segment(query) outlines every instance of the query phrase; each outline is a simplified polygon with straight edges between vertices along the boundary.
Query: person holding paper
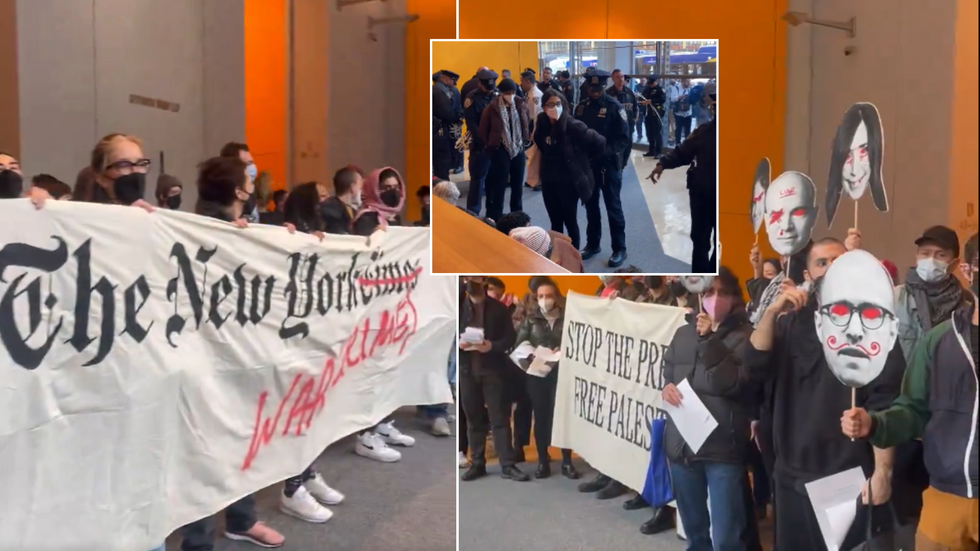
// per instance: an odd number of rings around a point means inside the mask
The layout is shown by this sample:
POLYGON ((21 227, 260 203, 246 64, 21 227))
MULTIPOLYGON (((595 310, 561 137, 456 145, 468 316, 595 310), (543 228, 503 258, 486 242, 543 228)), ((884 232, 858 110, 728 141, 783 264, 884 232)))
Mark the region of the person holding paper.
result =
MULTIPOLYGON (((922 438, 925 449, 924 457, 930 477, 930 487, 923 493, 923 507, 916 537, 917 551, 976 550, 978 545, 978 478, 977 407, 978 311, 975 306, 976 276, 974 271, 972 285, 973 303, 962 306, 921 338, 908 366, 901 395, 888 410, 870 413, 864 408, 853 408, 845 412, 841 420, 844 435, 850 438, 866 438, 877 447, 887 447, 922 438)), ((975 269, 977 264, 976 247, 977 235, 972 238, 972 258, 965 256, 975 269)))
MULTIPOLYGON (((755 520, 747 515, 745 477, 746 452, 750 442, 750 399, 755 393, 755 386, 742 362, 742 356, 752 330, 743 304, 741 288, 737 277, 723 265, 708 289, 702 295, 703 312, 698 314, 695 323, 678 328, 665 355, 663 372, 666 383, 662 394, 670 417, 664 438, 678 509, 687 537, 689 551, 739 551, 745 549, 741 536, 745 523, 755 520), (715 427, 705 439, 681 431, 680 415, 691 414, 697 409, 683 407, 699 400, 706 407, 715 427), (697 395, 684 395, 677 387, 682 385, 697 395), (710 515, 707 496, 711 492, 710 515)), ((693 423, 685 419, 684 427, 693 423)))
MULTIPOLYGON (((840 412, 850 408, 853 389, 841 384, 828 365, 815 326, 815 313, 819 306, 818 298, 823 277, 836 259, 847 252, 845 244, 833 237, 814 241, 807 255, 806 270, 814 282, 810 293, 788 284, 782 286, 778 295, 764 311, 745 350, 744 361, 751 378, 761 377, 771 385, 769 403, 775 451, 774 482, 775 549, 824 551, 825 543, 805 488, 807 484, 860 466, 873 487, 874 504, 879 505, 891 499, 892 449, 875 449, 866 441, 852 441, 840 434, 840 412)), ((893 347, 881 373, 867 385, 855 391, 856 404, 868 410, 877 411, 887 408, 898 395, 905 363, 900 347, 893 347)), ((861 507, 842 548, 849 549, 862 541, 868 508, 861 507)))
MULTIPOLYGON (((533 278, 531 284, 531 292, 536 299, 537 309, 529 312, 518 330, 516 341, 516 345, 529 344, 539 350, 546 349, 552 352, 559 352, 563 330, 564 310, 564 298, 560 293, 558 286, 551 278, 543 276, 533 278)), ((543 378, 529 368, 543 359, 532 355, 521 361, 521 367, 528 371, 526 379, 528 393, 531 399, 534 421, 534 436, 538 458, 538 466, 534 475, 538 479, 548 478, 551 474, 549 451, 551 440, 558 379, 558 362, 549 361, 545 362, 547 372, 543 378)), ((562 460, 561 471, 562 475, 570 479, 578 479, 580 475, 572 463, 572 451, 568 449, 561 449, 562 460)))
POLYGON ((460 352, 459 359, 460 398, 467 417, 471 467, 462 475, 462 481, 472 481, 487 475, 485 450, 488 432, 492 432, 494 446, 499 458, 503 477, 514 481, 526 481, 530 478, 516 467, 514 450, 511 439, 510 406, 505 386, 508 369, 514 369, 506 353, 513 345, 515 335, 509 312, 503 304, 493 299, 487 300, 483 276, 468 276, 466 280, 466 296, 459 309, 460 352), (482 329, 484 337, 480 343, 474 343, 463 336, 473 333, 472 329, 482 329))

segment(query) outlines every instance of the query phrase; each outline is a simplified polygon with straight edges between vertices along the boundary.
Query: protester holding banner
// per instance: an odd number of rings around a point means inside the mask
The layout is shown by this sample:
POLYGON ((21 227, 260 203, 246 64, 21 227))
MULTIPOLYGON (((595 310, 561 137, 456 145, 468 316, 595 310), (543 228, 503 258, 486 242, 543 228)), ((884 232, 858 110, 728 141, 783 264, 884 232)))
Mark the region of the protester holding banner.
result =
POLYGON ((704 311, 698 314, 695 323, 682 326, 675 334, 665 356, 663 400, 678 408, 686 398, 677 388, 685 379, 719 424, 699 449, 694 450, 685 441, 672 419, 667 422, 665 445, 671 469, 674 493, 690 550, 713 549, 723 551, 744 549, 742 539, 743 528, 755 518, 749 518, 745 500, 748 482, 746 476, 746 452, 750 442, 750 419, 756 385, 741 360, 752 329, 745 312, 739 280, 723 265, 711 285, 701 296, 704 311), (710 492, 710 513, 707 497, 710 492))
POLYGON ((377 229, 402 225, 400 213, 404 206, 406 187, 402 176, 393 167, 385 167, 373 171, 364 179, 362 203, 353 223, 353 231, 354 235, 371 236, 377 229))
MULTIPOLYGON (((791 285, 785 285, 772 304, 767 307, 753 333, 745 353, 745 363, 750 372, 772 380, 772 414, 775 445, 775 519, 776 549, 815 549, 815 542, 823 541, 816 517, 803 485, 859 466, 870 479, 875 505, 887 502, 891 493, 892 451, 874 449, 865 441, 854 442, 840 436, 839 414, 852 404, 852 389, 842 385, 828 364, 815 325, 815 315, 820 307, 818 299, 822 278, 836 259, 848 252, 844 244, 832 237, 814 242, 809 252, 806 269, 815 282, 816 292, 807 293, 791 285)), ((888 356, 881 373, 867 385, 854 391, 857 406, 876 411, 887 408, 898 393, 905 363, 899 347, 895 347, 888 356)), ((863 541, 866 511, 861 508, 843 547, 849 548, 863 541)))
MULTIPOLYGON (((519 347, 526 343, 535 349, 544 348, 554 351, 560 348, 563 331, 564 309, 564 298, 553 279, 544 276, 533 278, 530 291, 535 297, 538 308, 528 313, 517 333, 515 344, 519 347)), ((550 369, 544 377, 529 372, 526 377, 527 389, 532 404, 534 419, 534 436, 538 458, 538 466, 534 476, 539 479, 548 478, 551 474, 549 451, 552 432, 559 366, 557 362, 547 364, 550 369)), ((578 479, 580 475, 572 463, 572 451, 568 449, 561 449, 562 458, 561 471, 562 475, 570 479, 578 479)), ((533 355, 521 361, 521 367, 527 370, 534 359, 533 355)))

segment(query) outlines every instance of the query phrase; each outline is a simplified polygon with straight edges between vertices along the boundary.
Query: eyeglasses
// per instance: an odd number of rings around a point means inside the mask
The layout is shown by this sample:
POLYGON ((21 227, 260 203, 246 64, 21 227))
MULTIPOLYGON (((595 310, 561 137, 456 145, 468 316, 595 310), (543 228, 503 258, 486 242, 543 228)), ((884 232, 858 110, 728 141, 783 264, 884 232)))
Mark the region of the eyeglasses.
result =
POLYGON ((128 161, 124 160, 113 163, 107 166, 106 170, 114 169, 121 171, 129 170, 132 171, 138 169, 148 169, 152 164, 152 160, 144 158, 136 161, 128 161))
POLYGON ((821 314, 827 316, 833 324, 839 327, 845 327, 849 326, 855 313, 857 313, 863 327, 868 330, 876 330, 882 327, 886 319, 893 318, 893 314, 878 306, 868 303, 862 303, 857 305, 853 305, 846 301, 842 301, 820 307, 821 314))

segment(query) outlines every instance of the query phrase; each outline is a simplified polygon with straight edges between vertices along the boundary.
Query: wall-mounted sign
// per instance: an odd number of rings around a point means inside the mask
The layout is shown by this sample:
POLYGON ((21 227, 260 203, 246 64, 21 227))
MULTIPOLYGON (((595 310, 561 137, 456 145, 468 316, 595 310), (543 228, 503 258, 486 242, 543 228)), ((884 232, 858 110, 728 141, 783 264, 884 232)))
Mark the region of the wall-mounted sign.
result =
POLYGON ((172 112, 179 112, 180 108, 180 103, 172 102, 161 99, 157 99, 131 94, 129 100, 131 104, 140 105, 147 107, 159 109, 172 112))

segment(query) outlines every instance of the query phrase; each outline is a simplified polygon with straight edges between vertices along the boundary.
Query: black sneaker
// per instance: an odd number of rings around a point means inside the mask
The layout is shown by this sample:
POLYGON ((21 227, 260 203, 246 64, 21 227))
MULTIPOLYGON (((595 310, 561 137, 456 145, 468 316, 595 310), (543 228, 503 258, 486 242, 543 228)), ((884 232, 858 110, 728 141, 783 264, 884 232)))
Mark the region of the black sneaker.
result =
POLYGON ((597 493, 596 498, 602 500, 612 499, 620 496, 626 493, 628 490, 624 485, 617 481, 613 480, 606 486, 597 493))
POLYGON ((461 480, 464 481, 472 481, 487 476, 487 471, 485 465, 473 465, 462 475, 461 480))
POLYGON ((646 535, 653 535, 665 532, 675 527, 675 519, 673 509, 668 506, 664 506, 656 510, 653 518, 641 525, 640 532, 646 535))
POLYGON ((641 494, 640 496, 639 494, 634 497, 624 502, 623 506, 625 510, 637 510, 645 508, 650 506, 644 499, 641 494))
POLYGON ((582 493, 591 493, 598 492, 609 484, 611 480, 607 475, 599 474, 591 481, 583 483, 578 486, 578 491, 582 493))
POLYGON ((502 470, 502 478, 520 482, 530 481, 530 477, 515 466, 511 466, 509 467, 504 467, 502 470))

